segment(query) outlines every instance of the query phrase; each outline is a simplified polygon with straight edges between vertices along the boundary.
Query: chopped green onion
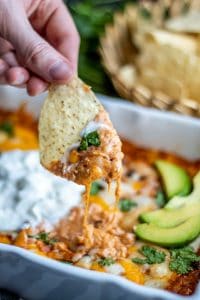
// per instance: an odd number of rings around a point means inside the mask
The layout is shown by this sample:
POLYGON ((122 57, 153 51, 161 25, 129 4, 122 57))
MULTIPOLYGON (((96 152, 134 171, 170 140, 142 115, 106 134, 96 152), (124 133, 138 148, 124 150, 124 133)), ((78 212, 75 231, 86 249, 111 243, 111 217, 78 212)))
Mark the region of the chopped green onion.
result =
POLYGON ((35 235, 28 235, 29 238, 33 238, 37 240, 41 240, 43 242, 48 245, 52 245, 56 243, 58 241, 54 238, 50 238, 49 235, 49 233, 45 232, 41 232, 35 235))
POLYGON ((137 203, 134 201, 130 199, 126 198, 121 198, 119 201, 119 209, 123 212, 129 212, 132 208, 137 206, 137 203))
POLYGON ((109 266, 115 263, 115 261, 111 258, 103 258, 99 260, 98 263, 100 266, 104 267, 105 266, 109 266))

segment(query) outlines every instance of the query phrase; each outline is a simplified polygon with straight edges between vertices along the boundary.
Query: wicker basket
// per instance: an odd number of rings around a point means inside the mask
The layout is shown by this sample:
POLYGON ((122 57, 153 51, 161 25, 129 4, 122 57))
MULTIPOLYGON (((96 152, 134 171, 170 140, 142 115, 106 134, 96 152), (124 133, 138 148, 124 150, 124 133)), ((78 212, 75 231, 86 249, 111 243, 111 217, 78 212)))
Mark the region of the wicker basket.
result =
POLYGON ((136 54, 136 50, 132 42, 130 27, 130 20, 134 20, 134 14, 138 12, 139 9, 145 9, 146 12, 150 11, 152 17, 159 26, 162 27, 164 14, 169 15, 179 15, 183 10, 183 3, 184 5, 184 9, 189 9, 194 8, 199 9, 200 1, 161 1, 157 1, 155 5, 148 2, 143 1, 141 5, 136 8, 135 6, 128 6, 123 13, 115 13, 113 24, 106 27, 105 34, 101 39, 100 51, 104 68, 111 79, 114 86, 119 95, 124 98, 144 106, 156 108, 162 110, 174 111, 183 114, 200 117, 200 103, 194 100, 188 99, 172 99, 164 93, 153 91, 143 85, 135 84, 130 85, 130 83, 121 79, 120 72, 124 66, 133 65, 136 54))

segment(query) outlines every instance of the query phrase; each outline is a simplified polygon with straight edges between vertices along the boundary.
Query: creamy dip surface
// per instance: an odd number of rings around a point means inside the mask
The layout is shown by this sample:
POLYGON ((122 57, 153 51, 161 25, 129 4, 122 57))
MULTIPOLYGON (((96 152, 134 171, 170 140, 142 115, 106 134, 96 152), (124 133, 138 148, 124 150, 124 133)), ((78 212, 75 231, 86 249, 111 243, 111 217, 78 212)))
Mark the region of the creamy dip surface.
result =
POLYGON ((37 151, 12 151, 2 153, 0 157, 0 231, 4 231, 17 230, 23 227, 27 222, 32 226, 36 226, 45 220, 49 225, 54 224, 66 214, 67 214, 72 207, 80 203, 81 199, 81 195, 84 190, 83 187, 56 176, 45 170, 40 164, 39 159, 39 155, 37 151))

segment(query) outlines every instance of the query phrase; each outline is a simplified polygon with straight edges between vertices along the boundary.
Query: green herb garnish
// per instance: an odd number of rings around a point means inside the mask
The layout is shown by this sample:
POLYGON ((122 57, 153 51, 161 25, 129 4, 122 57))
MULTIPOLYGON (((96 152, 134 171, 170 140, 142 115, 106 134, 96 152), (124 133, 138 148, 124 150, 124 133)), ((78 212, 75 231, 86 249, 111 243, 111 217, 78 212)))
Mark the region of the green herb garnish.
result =
POLYGON ((28 235, 29 238, 33 238, 37 240, 41 240, 43 242, 48 245, 52 245, 56 243, 58 241, 54 238, 50 238, 49 235, 50 233, 45 232, 41 232, 35 235, 28 235))
POLYGON ((71 265, 74 264, 70 261, 60 261, 63 263, 71 265))
POLYGON ((134 201, 130 199, 126 198, 121 198, 119 201, 119 209, 123 212, 129 212, 132 208, 137 206, 137 203, 134 201))
POLYGON ((159 264, 165 261, 166 254, 162 251, 160 251, 152 247, 145 245, 144 247, 143 245, 139 252, 145 256, 147 258, 141 259, 143 258, 137 258, 137 257, 132 259, 132 262, 140 264, 159 264))
POLYGON ((87 137, 83 137, 82 139, 79 147, 78 150, 81 151, 87 150, 88 146, 88 142, 86 138, 87 137))
POLYGON ((165 196, 163 192, 161 191, 160 190, 157 194, 156 199, 155 198, 156 203, 160 208, 164 207, 164 206, 166 202, 165 196))
POLYGON ((100 191, 101 189, 102 191, 102 187, 103 188, 101 184, 97 182, 93 182, 91 186, 90 195, 97 195, 100 191))
POLYGON ((8 136, 12 137, 13 135, 14 137, 14 128, 13 124, 9 121, 6 121, 0 124, 0 131, 3 131, 8 134, 8 136))
POLYGON ((98 263, 100 266, 104 267, 105 266, 109 266, 115 263, 115 261, 111 258, 103 258, 99 260, 98 263))
POLYGON ((170 270, 175 272, 179 274, 186 274, 191 271, 193 270, 193 263, 198 262, 200 262, 200 256, 197 255, 191 247, 183 247, 185 248, 175 249, 171 250, 170 252, 171 256, 171 260, 169 264, 169 266, 170 270))
POLYGON ((98 146, 102 143, 100 143, 100 138, 98 132, 96 131, 94 131, 90 133, 86 136, 88 143, 89 147, 91 145, 98 146))
POLYGON ((97 146, 97 147, 101 145, 100 137, 97 131, 92 131, 94 132, 91 132, 83 137, 81 141, 80 145, 78 149, 79 151, 83 151, 88 149, 88 147, 93 146, 97 146))
POLYGON ((144 264, 148 263, 147 260, 147 259, 140 258, 138 257, 134 257, 136 258, 132 258, 132 262, 139 264, 144 264))

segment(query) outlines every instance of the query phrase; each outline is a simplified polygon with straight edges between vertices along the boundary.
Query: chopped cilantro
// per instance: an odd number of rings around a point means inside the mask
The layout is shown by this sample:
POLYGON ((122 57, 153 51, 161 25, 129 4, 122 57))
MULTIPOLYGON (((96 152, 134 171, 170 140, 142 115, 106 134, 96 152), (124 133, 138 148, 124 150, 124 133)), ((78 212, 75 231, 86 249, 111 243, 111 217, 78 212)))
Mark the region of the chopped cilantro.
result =
POLYGON ((134 263, 143 264, 157 264, 161 263, 165 261, 166 254, 162 251, 160 251, 152 247, 145 245, 147 246, 143 246, 140 250, 140 253, 144 255, 147 258, 141 259, 143 258, 137 258, 137 257, 132 259, 132 260, 134 263))
POLYGON ((200 256, 199 256, 195 253, 191 247, 185 247, 178 249, 174 249, 170 251, 171 257, 171 259, 169 265, 170 270, 175 272, 179 274, 186 274, 189 272, 193 270, 193 263, 198 262, 200 262, 200 256))
POLYGON ((100 140, 99 135, 97 131, 94 131, 90 133, 86 136, 88 143, 89 147, 90 145, 99 146, 100 144, 100 140))
POLYGON ((147 259, 140 258, 138 257, 134 257, 136 258, 132 258, 132 262, 139 264, 144 264, 148 263, 147 259))
POLYGON ((82 139, 79 147, 78 150, 81 151, 87 150, 88 146, 88 142, 86 138, 87 137, 83 137, 82 139))
POLYGON ((14 136, 14 128, 13 124, 9 121, 6 121, 0 124, 0 131, 4 131, 6 133, 11 137, 14 136))
POLYGON ((103 258, 99 260, 98 263, 99 265, 103 267, 104 266, 109 266, 115 263, 115 261, 111 258, 103 258))
POLYGON ((119 209, 123 212, 127 212, 131 210, 132 208, 137 206, 137 203, 134 201, 130 199, 126 198, 121 198, 119 201, 119 209))
POLYGON ((98 194, 101 189, 102 191, 102 187, 103 188, 101 184, 97 182, 93 182, 91 186, 90 195, 97 195, 98 194))
POLYGON ((63 263, 71 265, 74 264, 70 261, 60 261, 63 263))
POLYGON ((84 136, 83 137, 81 141, 80 145, 78 149, 79 151, 83 151, 88 149, 88 147, 93 146, 99 146, 101 144, 99 135, 97 131, 94 131, 84 136))
POLYGON ((166 201, 164 193, 161 191, 160 191, 157 193, 156 200, 155 200, 157 205, 161 208, 164 207, 166 201))
POLYGON ((34 238, 34 239, 43 241, 44 243, 48 245, 52 245, 56 242, 58 241, 54 238, 50 238, 49 235, 49 233, 45 232, 41 232, 35 235, 28 235, 29 238, 34 238))

